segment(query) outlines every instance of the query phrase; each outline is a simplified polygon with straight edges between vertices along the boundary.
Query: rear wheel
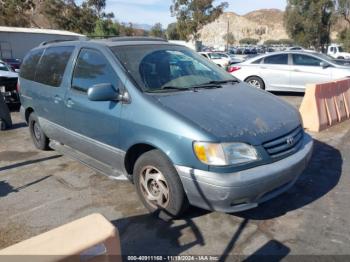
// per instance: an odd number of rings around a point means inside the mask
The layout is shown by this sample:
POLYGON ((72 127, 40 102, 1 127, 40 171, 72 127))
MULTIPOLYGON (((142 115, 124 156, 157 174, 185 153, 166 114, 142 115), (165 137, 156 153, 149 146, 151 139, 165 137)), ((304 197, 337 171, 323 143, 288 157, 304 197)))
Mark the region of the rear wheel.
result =
POLYGON ((41 150, 49 150, 49 139, 44 133, 42 130, 38 121, 38 119, 35 113, 31 113, 29 117, 28 124, 29 122, 29 129, 31 137, 36 148, 40 149, 41 150))
POLYGON ((263 89, 263 90, 265 89, 265 85, 263 81, 260 77, 252 76, 254 77, 250 77, 245 80, 245 82, 254 87, 259 89, 263 89))
POLYGON ((134 181, 138 195, 145 206, 151 213, 153 213, 160 218, 167 221, 177 217, 188 208, 188 203, 181 181, 173 165, 163 153, 158 150, 151 150, 140 156, 138 160, 136 161, 134 169, 134 181))
POLYGON ((344 57, 339 57, 336 59, 344 59, 344 57))

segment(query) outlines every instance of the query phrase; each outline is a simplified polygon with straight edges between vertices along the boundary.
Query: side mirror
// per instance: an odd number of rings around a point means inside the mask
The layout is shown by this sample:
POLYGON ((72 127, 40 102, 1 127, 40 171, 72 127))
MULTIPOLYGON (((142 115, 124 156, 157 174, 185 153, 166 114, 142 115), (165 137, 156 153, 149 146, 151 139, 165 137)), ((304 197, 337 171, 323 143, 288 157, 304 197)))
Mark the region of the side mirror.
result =
POLYGON ((119 99, 119 89, 113 87, 112 84, 108 83, 103 83, 105 84, 98 84, 93 86, 89 88, 87 93, 88 95, 88 99, 92 101, 118 101, 119 99))
POLYGON ((324 62, 320 62, 320 66, 324 69, 328 68, 330 65, 328 63, 324 62))
POLYGON ((15 69, 15 71, 16 73, 20 73, 20 69, 15 69))

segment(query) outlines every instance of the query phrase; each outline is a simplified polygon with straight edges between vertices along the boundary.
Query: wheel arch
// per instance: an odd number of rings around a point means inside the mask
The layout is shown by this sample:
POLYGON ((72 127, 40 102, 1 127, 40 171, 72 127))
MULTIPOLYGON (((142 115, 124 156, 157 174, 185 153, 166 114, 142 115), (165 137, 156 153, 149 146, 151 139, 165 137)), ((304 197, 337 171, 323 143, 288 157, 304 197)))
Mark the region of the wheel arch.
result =
POLYGON ((29 107, 25 109, 24 118, 25 116, 25 120, 28 124, 30 114, 34 112, 34 109, 31 107, 29 107))
POLYGON ((171 161, 165 152, 156 146, 149 143, 139 143, 132 145, 126 152, 124 159, 124 167, 128 175, 132 176, 135 164, 138 158, 145 153, 150 151, 153 150, 158 150, 161 152, 171 161))

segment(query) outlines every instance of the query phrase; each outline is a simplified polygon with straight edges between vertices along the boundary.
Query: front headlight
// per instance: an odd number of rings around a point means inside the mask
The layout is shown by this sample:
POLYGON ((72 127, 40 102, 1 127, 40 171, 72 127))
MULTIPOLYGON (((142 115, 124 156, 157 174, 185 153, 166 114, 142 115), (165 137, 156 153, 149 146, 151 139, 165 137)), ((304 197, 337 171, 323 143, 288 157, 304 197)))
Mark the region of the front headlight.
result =
POLYGON ((244 143, 223 143, 219 144, 215 143, 195 142, 193 145, 195 154, 200 161, 208 165, 217 166, 226 166, 247 163, 259 160, 259 156, 257 152, 254 147, 244 143))

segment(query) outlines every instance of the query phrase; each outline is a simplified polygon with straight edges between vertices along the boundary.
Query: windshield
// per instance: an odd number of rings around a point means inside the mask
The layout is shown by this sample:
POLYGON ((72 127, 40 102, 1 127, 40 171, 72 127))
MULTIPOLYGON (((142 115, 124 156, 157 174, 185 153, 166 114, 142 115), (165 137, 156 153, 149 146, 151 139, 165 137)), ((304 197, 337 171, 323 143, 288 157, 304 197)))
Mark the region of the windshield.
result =
POLYGON ((335 65, 340 65, 345 66, 343 65, 348 65, 348 62, 345 60, 337 60, 330 56, 322 53, 316 53, 313 55, 315 55, 324 60, 330 63, 337 64, 335 65))
POLYGON ((209 55, 211 59, 222 59, 220 58, 226 57, 222 54, 218 53, 210 53, 209 55))
POLYGON ((11 71, 9 67, 5 64, 4 63, 0 63, 0 71, 11 71))
POLYGON ((170 90, 172 87, 177 90, 184 90, 215 81, 235 81, 236 79, 231 75, 213 63, 188 48, 175 45, 161 45, 156 45, 117 46, 110 48, 142 90, 146 92, 150 92, 166 90, 170 90))
POLYGON ((342 47, 338 47, 339 52, 344 52, 344 49, 342 47))

